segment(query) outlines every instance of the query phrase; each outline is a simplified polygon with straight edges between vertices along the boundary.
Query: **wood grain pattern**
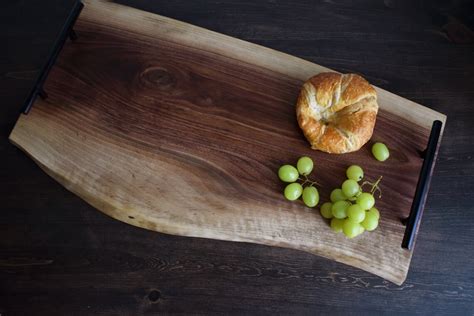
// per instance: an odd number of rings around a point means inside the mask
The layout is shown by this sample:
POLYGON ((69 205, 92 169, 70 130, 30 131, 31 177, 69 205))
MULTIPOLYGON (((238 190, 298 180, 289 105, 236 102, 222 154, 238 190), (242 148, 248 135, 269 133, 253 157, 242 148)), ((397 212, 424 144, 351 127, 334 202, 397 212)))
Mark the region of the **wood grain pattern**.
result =
POLYGON ((380 112, 373 138, 387 143, 392 150, 392 159, 384 165, 371 161, 367 146, 355 154, 336 156, 311 151, 297 127, 294 112, 294 102, 302 81, 325 68, 296 58, 169 19, 110 3, 89 1, 76 26, 80 36, 79 42, 66 46, 45 87, 50 96, 46 101, 37 101, 29 115, 20 117, 10 139, 30 155, 50 175, 94 206, 111 216, 134 225, 171 234, 260 243, 304 250, 364 269, 399 284, 405 279, 412 254, 400 247, 404 228, 398 219, 408 214, 421 163, 418 152, 424 149, 432 119, 446 120, 443 115, 379 89, 380 112), (350 241, 330 233, 327 225, 316 212, 305 208, 300 204, 283 201, 281 195, 282 186, 274 173, 280 164, 293 161, 302 154, 311 155, 317 163, 318 181, 325 184, 321 195, 327 199, 328 189, 341 184, 346 166, 355 162, 364 166, 369 177, 384 176, 384 199, 378 202, 383 218, 380 228, 375 232, 350 241))
POLYGON ((474 280, 474 243, 472 191, 474 166, 472 145, 474 109, 471 105, 474 95, 472 45, 458 45, 450 41, 438 24, 433 24, 429 7, 454 15, 473 29, 474 24, 458 16, 454 10, 467 15, 474 10, 460 7, 460 2, 402 2, 406 10, 387 6, 401 1, 348 1, 298 0, 248 1, 178 0, 174 1, 120 0, 124 4, 187 22, 289 53, 343 72, 359 72, 378 86, 447 114, 448 119, 424 216, 407 278, 402 286, 397 286, 367 272, 301 251, 253 244, 174 236, 138 228, 112 219, 92 207, 45 174, 36 164, 7 140, 18 117, 18 112, 61 26, 71 2, 67 0, 1 2, 2 24, 0 35, 8 49, 0 51, 1 57, 9 63, 0 63, 0 136, 0 199, 2 203, 0 225, 0 311, 3 315, 58 314, 132 315, 173 313, 270 315, 281 314, 344 315, 352 313, 368 315, 413 314, 473 314, 474 280), (149 300, 154 290, 162 294, 157 301, 149 300))

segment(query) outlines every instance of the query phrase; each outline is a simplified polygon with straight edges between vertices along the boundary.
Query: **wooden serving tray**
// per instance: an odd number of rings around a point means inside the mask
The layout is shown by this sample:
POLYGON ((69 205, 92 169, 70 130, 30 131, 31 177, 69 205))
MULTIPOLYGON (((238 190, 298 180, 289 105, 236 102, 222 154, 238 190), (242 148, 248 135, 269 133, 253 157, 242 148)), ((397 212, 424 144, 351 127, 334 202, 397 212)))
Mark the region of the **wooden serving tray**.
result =
POLYGON ((101 211, 119 220, 148 229, 170 234, 264 244, 303 250, 363 269, 398 284, 405 280, 412 254, 401 246, 405 228, 400 220, 409 214, 423 161, 419 153, 426 148, 431 126, 435 119, 444 122, 446 116, 378 88, 380 110, 372 140, 385 142, 391 150, 391 158, 383 164, 370 157, 370 143, 354 154, 333 155, 311 150, 297 125, 294 105, 302 83, 311 76, 328 69, 310 62, 269 49, 161 16, 105 1, 87 1, 75 27, 79 40, 65 45, 44 86, 49 98, 37 99, 28 115, 21 115, 10 137, 11 141, 31 156, 44 171, 70 190, 101 211), (304 155, 312 157, 315 162, 314 178, 320 183, 321 203, 327 201, 330 190, 341 185, 348 165, 359 164, 365 169, 367 179, 375 179, 382 175, 383 198, 375 202, 382 215, 379 229, 350 240, 332 232, 318 210, 305 207, 301 202, 287 202, 282 195, 284 185, 277 177, 278 167, 285 163, 296 163, 297 158, 304 155))

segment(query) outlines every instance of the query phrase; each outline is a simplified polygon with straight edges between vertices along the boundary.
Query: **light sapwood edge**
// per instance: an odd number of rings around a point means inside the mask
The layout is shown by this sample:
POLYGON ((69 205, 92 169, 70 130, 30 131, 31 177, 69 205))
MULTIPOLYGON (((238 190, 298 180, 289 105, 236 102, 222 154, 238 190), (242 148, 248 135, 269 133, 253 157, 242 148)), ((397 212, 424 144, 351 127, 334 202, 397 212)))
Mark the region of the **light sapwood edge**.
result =
MULTIPOLYGON (((303 244, 296 245, 290 242, 259 237, 251 238, 244 236, 217 233, 211 230, 199 230, 193 225, 177 225, 171 222, 163 222, 147 216, 145 211, 143 217, 139 209, 135 209, 133 219, 129 218, 128 212, 121 209, 120 205, 114 205, 114 199, 108 200, 102 196, 97 197, 92 193, 82 188, 80 184, 75 182, 47 167, 38 159, 31 155, 28 151, 22 144, 26 143, 20 131, 22 122, 28 118, 22 114, 16 124, 9 137, 10 142, 24 152, 49 176, 93 207, 110 217, 125 223, 141 228, 161 233, 180 236, 198 238, 214 239, 223 241, 252 243, 256 244, 286 248, 302 251, 336 261, 340 263, 356 267, 379 276, 397 285, 401 285, 405 281, 408 271, 403 269, 399 272, 386 269, 381 269, 373 266, 367 262, 358 259, 349 253, 345 254, 329 250, 308 247, 303 244)), ((104 144, 104 151, 106 144, 104 144)))

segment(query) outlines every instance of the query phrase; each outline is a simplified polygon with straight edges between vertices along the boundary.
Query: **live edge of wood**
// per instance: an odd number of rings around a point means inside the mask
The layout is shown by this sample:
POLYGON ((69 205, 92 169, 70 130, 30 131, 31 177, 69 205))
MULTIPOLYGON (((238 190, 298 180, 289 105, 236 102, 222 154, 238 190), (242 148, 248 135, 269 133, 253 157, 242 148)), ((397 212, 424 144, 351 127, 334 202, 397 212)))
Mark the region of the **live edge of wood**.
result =
POLYGON ((37 100, 29 114, 21 115, 9 139, 35 160, 42 169, 70 190, 101 211, 119 220, 148 229, 170 234, 265 244, 303 250, 369 271, 397 284, 404 283, 410 264, 411 252, 401 248, 404 227, 399 220, 408 215, 422 162, 419 153, 426 145, 433 120, 447 121, 444 115, 381 89, 377 89, 380 109, 373 140, 382 140, 391 148, 391 158, 383 165, 370 157, 370 142, 356 153, 336 156, 310 150, 296 124, 294 102, 300 86, 310 76, 329 69, 295 57, 171 19, 105 1, 87 1, 75 28, 79 35, 78 41, 65 46, 45 85, 49 97, 45 100, 37 100), (301 155, 311 156, 316 164, 314 175, 323 185, 320 189, 322 202, 328 199, 330 189, 339 186, 344 177, 344 169, 351 164, 361 164, 370 180, 383 174, 383 198, 376 201, 382 215, 379 229, 350 240, 332 233, 317 211, 283 199, 281 193, 284 185, 278 181, 276 170, 282 163, 293 163, 301 155))

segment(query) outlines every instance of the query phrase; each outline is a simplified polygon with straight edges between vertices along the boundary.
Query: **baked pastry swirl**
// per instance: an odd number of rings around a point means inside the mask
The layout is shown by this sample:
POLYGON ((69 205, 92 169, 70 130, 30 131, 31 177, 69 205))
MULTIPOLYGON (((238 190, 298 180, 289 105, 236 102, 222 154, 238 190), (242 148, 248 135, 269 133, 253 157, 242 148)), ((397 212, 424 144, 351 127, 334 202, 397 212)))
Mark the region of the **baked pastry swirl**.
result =
POLYGON ((304 83, 298 98, 296 108, 297 119, 299 125, 312 148, 326 152, 339 154, 357 151, 371 138, 375 124, 378 108, 376 91, 364 78, 355 74, 342 74, 329 72, 317 74, 304 83))

